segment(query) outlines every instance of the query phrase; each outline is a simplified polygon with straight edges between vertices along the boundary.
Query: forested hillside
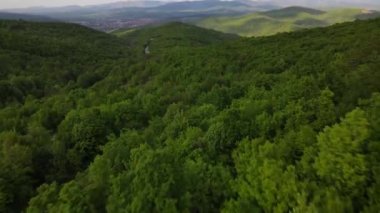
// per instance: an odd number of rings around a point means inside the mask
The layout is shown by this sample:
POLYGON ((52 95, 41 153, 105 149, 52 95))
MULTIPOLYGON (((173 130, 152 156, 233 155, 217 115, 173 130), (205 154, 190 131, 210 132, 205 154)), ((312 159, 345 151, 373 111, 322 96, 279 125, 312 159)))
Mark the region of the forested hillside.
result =
POLYGON ((118 33, 119 37, 94 31, 80 26, 60 23, 31 23, 19 21, 0 21, 0 212, 173 212, 379 212, 380 205, 380 19, 369 21, 360 21, 323 28, 260 38, 240 38, 178 23, 130 32, 118 33), (146 46, 150 46, 150 53, 143 52, 146 46))
POLYGON ((380 13, 377 11, 373 11, 357 8, 341 8, 324 11, 301 7, 290 7, 263 12, 259 12, 237 16, 230 16, 210 17, 194 22, 197 26, 218 30, 222 32, 238 34, 242 36, 266 36, 284 32, 291 32, 299 30, 320 27, 324 27, 339 23, 353 21, 358 19, 362 20, 380 17, 380 13))

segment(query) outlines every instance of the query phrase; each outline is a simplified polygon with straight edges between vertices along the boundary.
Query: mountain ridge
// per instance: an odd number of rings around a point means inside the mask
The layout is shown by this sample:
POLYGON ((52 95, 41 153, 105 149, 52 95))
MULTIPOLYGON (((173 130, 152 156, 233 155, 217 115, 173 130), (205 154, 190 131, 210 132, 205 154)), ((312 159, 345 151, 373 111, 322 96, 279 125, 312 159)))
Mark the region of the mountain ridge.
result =
POLYGON ((380 13, 374 11, 366 12, 362 9, 355 9, 348 8, 327 10, 325 11, 302 7, 294 7, 294 6, 276 10, 247 14, 240 16, 226 16, 206 18, 202 20, 193 22, 197 26, 208 28, 228 33, 234 33, 243 36, 267 36, 282 32, 289 32, 307 28, 320 27, 324 27, 338 23, 353 21, 359 19, 367 19, 379 17, 380 13))
POLYGON ((58 22, 58 20, 49 17, 37 15, 32 15, 15 13, 5 12, 0 12, 0 19, 5 20, 20 20, 31 21, 48 22, 58 22))

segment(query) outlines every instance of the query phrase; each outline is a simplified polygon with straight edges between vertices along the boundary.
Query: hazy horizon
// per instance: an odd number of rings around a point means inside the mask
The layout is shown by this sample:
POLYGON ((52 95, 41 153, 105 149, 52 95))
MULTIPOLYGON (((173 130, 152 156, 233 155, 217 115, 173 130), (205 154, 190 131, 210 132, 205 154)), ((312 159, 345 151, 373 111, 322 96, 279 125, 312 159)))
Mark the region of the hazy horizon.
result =
MULTIPOLYGON (((0 3, 0 9, 13 9, 17 8, 40 7, 56 7, 74 5, 82 6, 89 5, 103 4, 117 2, 121 2, 124 0, 2 0, 0 3)), ((274 2, 278 4, 287 5, 313 6, 336 6, 342 4, 342 6, 367 6, 371 5, 380 7, 380 2, 377 0, 251 0, 258 2, 274 2)), ((170 2, 181 1, 186 1, 184 0, 161 0, 164 1, 170 2)), ((129 1, 142 1, 140 0, 126 0, 129 1)), ((162 1, 158 0, 156 1, 162 1)))

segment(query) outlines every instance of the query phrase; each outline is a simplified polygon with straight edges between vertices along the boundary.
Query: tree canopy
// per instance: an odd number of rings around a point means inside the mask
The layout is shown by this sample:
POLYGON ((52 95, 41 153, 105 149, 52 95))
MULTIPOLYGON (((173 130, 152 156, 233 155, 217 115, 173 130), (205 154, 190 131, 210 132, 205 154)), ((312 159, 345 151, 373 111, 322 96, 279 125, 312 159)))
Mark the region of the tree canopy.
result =
POLYGON ((88 29, 77 25, 58 23, 35 23, 20 21, 0 21, 0 212, 269 212, 379 212, 380 205, 380 19, 376 19, 260 38, 241 38, 178 23, 130 32, 118 37, 88 29), (144 48, 149 42, 151 54, 145 56, 144 48))

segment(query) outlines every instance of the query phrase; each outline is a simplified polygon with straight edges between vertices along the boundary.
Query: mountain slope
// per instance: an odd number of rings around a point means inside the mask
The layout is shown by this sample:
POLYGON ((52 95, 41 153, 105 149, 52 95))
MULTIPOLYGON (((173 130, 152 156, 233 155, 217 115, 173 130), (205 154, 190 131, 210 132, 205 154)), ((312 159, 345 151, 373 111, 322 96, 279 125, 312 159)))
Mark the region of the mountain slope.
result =
POLYGON ((163 51, 167 51, 168 48, 184 48, 204 46, 207 45, 220 44, 224 41, 237 40, 238 36, 230 34, 225 34, 211 30, 209 30, 191 25, 178 22, 173 22, 175 23, 164 24, 158 27, 148 27, 137 30, 132 31, 128 30, 120 30, 113 33, 117 35, 121 38, 128 42, 131 47, 137 50, 145 45, 149 44, 150 50, 152 54, 158 53, 163 51))
POLYGON ((244 36, 264 36, 271 35, 282 32, 288 32, 308 28, 328 26, 337 23, 352 21, 359 19, 366 19, 379 17, 379 14, 375 11, 370 11, 358 9, 338 9, 326 11, 321 11, 307 8, 297 7, 291 7, 272 11, 254 13, 242 16, 224 17, 213 17, 204 19, 195 23, 196 25, 207 28, 213 29, 224 32, 238 34, 244 36))
POLYGON ((31 95, 43 96, 50 93, 60 87, 64 87, 70 81, 76 81, 79 76, 90 71, 91 67, 96 67, 96 63, 113 59, 122 58, 129 50, 123 47, 126 43, 115 38, 116 37, 77 25, 62 23, 34 23, 22 21, 0 21, 0 46, 1 64, 3 68, 0 74, 2 82, 9 81, 24 73, 28 73, 28 78, 23 80, 32 82, 39 85, 37 90, 24 88, 22 89, 5 84, 12 92, 2 94, 0 106, 16 100, 21 101, 31 95), (14 63, 22 61, 22 63, 14 63))
POLYGON ((178 23, 124 33, 120 38, 75 25, 56 23, 0 22, 0 102, 0 212, 8 212, 249 212, 253 210, 260 212, 328 212, 332 209, 341 212, 376 212, 380 195, 379 186, 380 127, 379 123, 380 89, 380 19, 334 25, 329 27, 258 38, 238 38, 178 23), (150 54, 144 54, 142 45, 148 38, 153 49, 150 54))

